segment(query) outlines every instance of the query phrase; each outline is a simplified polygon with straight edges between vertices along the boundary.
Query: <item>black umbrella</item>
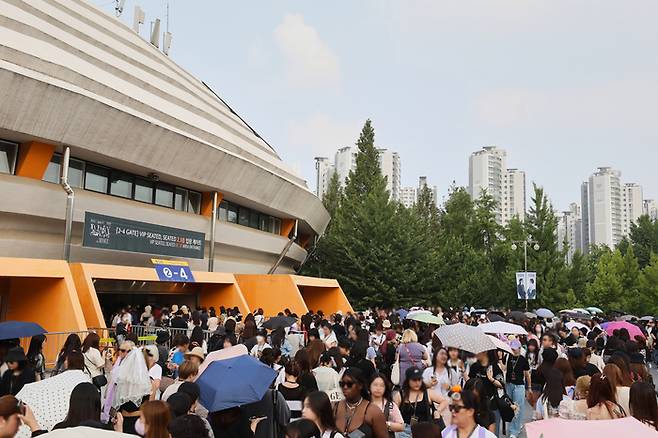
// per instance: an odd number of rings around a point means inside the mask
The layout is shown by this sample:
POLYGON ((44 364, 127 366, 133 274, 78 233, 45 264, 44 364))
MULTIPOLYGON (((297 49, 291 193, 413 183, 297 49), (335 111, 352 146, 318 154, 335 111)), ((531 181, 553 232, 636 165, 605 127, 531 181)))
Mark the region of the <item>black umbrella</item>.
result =
POLYGON ((490 312, 487 316, 489 320, 489 321, 494 322, 501 321, 505 321, 505 318, 503 317, 497 313, 490 312))
POLYGON ((524 312, 518 311, 513 311, 509 313, 508 317, 516 321, 523 321, 528 319, 524 312))
POLYGON ((278 316, 277 317, 273 317, 269 319, 264 323, 262 327, 266 329, 273 330, 280 328, 284 328, 292 326, 296 321, 296 319, 292 317, 278 316))

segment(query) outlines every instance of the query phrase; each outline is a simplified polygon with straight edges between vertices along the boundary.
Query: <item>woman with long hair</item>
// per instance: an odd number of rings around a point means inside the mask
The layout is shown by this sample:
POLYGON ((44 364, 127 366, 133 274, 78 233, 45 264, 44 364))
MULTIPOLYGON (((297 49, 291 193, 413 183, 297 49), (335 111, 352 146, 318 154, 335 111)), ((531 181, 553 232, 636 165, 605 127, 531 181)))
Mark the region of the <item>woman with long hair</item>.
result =
POLYGON ((170 422, 171 416, 169 406, 165 402, 157 400, 151 400, 142 404, 140 410, 140 416, 135 428, 138 434, 146 438, 169 438, 168 426, 170 422))
POLYGON ((555 363, 554 367, 562 373, 562 377, 564 386, 564 393, 572 400, 576 381, 572 367, 568 359, 562 358, 558 358, 555 363))
MULTIPOLYGON (((405 430, 398 435, 402 438, 405 437, 411 438, 411 426, 416 423, 425 422, 433 422, 435 417, 435 411, 440 415, 447 407, 449 403, 448 399, 435 392, 429 392, 423 382, 421 370, 415 367, 407 369, 404 382, 401 389, 400 393, 394 396, 394 400, 399 407, 405 424, 405 430)), ((440 421, 442 424, 443 420, 440 416, 440 421)))
POLYGON ((628 414, 630 410, 629 397, 630 399, 630 386, 622 386, 623 378, 622 373, 619 367, 613 363, 609 363, 604 368, 602 374, 606 376, 613 388, 613 397, 612 401, 619 404, 623 409, 626 414, 628 414))
MULTIPOLYGON (((472 393, 476 398, 477 407, 475 414, 475 420, 478 424, 488 431, 495 432, 496 426, 496 418, 494 413, 490 409, 490 403, 487 397, 483 395, 485 392, 484 382, 479 378, 468 379, 463 389, 472 393)), ((453 399, 451 396, 451 403, 453 399)))
POLYGON ((504 374, 499 365, 497 353, 494 349, 489 351, 481 352, 476 355, 476 362, 471 365, 469 372, 469 379, 478 378, 482 380, 483 384, 483 391, 479 396, 485 398, 489 403, 489 409, 496 417, 495 426, 497 431, 500 415, 497 405, 495 403, 495 399, 498 389, 504 389, 504 374))
POLYGON ((623 386, 630 387, 633 382, 633 380, 630 369, 630 361, 627 355, 623 353, 617 353, 612 355, 609 359, 607 363, 610 364, 610 363, 614 364, 618 367, 621 372, 621 380, 619 383, 623 386))
POLYGON ((367 385, 364 380, 362 372, 357 368, 347 368, 343 374, 340 383, 343 393, 344 399, 338 403, 335 409, 335 415, 337 430, 345 436, 358 430, 355 436, 363 436, 363 438, 388 438, 388 433, 384 416, 381 410, 371 403, 368 398, 367 385))
MULTIPOLYGON (((91 383, 80 383, 73 388, 71 393, 68 412, 64 420, 53 427, 53 430, 66 428, 77 427, 86 423, 85 425, 97 424, 101 424, 100 416, 101 414, 101 398, 98 389, 91 383)), ((116 423, 113 425, 114 431, 122 432, 122 423, 121 414, 118 414, 116 423)))
POLYGON ((615 389, 611 381, 606 374, 597 373, 592 377, 587 402, 588 407, 587 416, 587 420, 603 420, 621 418, 627 416, 627 414, 620 405, 615 402, 615 389))
POLYGON ((84 357, 85 369, 92 379, 97 376, 102 375, 104 372, 105 361, 99 350, 100 336, 94 332, 90 332, 86 337, 82 345, 82 352, 84 357))
POLYGON ((654 430, 658 431, 658 404, 653 386, 646 382, 634 382, 630 389, 630 415, 631 415, 654 430))
POLYGON ((543 390, 536 403, 534 417, 536 419, 546 419, 558 416, 558 410, 560 403, 564 400, 570 400, 570 397, 566 396, 564 381, 562 372, 556 367, 551 367, 543 369, 543 375, 545 379, 545 384, 543 390))
POLYGON ((301 386, 305 389, 306 393, 318 390, 317 382, 312 372, 312 365, 310 361, 310 357, 308 352, 304 349, 299 349, 295 355, 294 360, 300 368, 300 374, 298 380, 301 386))
POLYGON ((319 391, 308 393, 304 401, 302 415, 303 418, 314 422, 321 433, 321 438, 343 438, 343 435, 337 432, 331 403, 326 393, 319 391))
POLYGON ((395 437, 395 433, 404 431, 405 424, 398 406, 393 400, 392 387, 391 383, 384 374, 380 373, 375 375, 370 384, 371 403, 380 408, 384 414, 388 431, 391 438, 395 437))
POLYGON ((27 354, 28 362, 35 373, 36 381, 44 380, 45 376, 45 357, 43 353, 43 345, 46 341, 45 335, 34 335, 31 339, 27 354))
POLYGON ((451 371, 455 373, 459 376, 459 380, 457 383, 463 387, 465 381, 467 380, 466 369, 465 365, 463 361, 460 357, 460 350, 453 347, 448 347, 448 354, 449 358, 447 364, 451 371))
MULTIPOLYGON (((433 353, 431 365, 423 371, 423 381, 429 392, 433 393, 442 398, 448 399, 448 393, 452 387, 461 383, 461 377, 459 373, 453 371, 448 365, 449 355, 447 349, 443 348, 436 348, 433 353)), ((449 410, 445 409, 440 415, 441 415, 445 424, 449 423, 451 415, 449 410)), ((435 419, 438 419, 439 413, 435 411, 435 419)))
POLYGON ((285 433, 286 438, 321 438, 321 432, 313 421, 304 419, 293 422, 286 426, 285 433))
POLYGON ((56 365, 53 374, 57 374, 64 370, 64 362, 71 351, 77 350, 77 351, 81 350, 82 343, 79 336, 74 333, 70 333, 66 339, 59 353, 56 361, 56 365))
POLYGON ((318 366, 319 362, 320 356, 326 352, 326 347, 324 343, 319 339, 314 339, 310 341, 307 345, 305 349, 307 350, 310 364, 312 368, 318 366))

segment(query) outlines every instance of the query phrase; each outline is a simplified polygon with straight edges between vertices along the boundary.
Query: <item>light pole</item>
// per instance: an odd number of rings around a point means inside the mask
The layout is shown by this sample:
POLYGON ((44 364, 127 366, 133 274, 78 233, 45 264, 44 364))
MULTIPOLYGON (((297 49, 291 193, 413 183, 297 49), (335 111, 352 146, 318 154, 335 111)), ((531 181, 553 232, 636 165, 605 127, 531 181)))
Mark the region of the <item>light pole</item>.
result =
MULTIPOLYGON (((533 249, 537 252, 540 248, 537 241, 527 240, 517 241, 513 241, 512 244, 511 249, 515 251, 518 249, 517 244, 523 244, 524 254, 524 287, 525 289, 525 284, 527 280, 527 275, 528 269, 527 267, 528 263, 527 254, 528 244, 534 244, 533 249)), ((526 313, 528 310, 528 300, 527 289, 525 292, 525 307, 526 313)))

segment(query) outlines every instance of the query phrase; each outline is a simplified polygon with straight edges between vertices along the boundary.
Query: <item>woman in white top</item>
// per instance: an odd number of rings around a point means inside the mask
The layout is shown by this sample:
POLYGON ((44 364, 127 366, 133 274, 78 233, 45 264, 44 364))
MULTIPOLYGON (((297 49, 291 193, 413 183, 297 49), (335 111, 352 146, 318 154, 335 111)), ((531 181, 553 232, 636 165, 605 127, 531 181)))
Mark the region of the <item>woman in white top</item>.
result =
POLYGON ((302 417, 314 422, 320 431, 322 438, 345 438, 342 434, 337 431, 332 406, 327 394, 321 391, 315 391, 307 395, 303 404, 302 417))
POLYGON ((495 434, 477 424, 475 419, 478 414, 478 406, 477 398, 472 391, 466 390, 459 391, 461 392, 450 393, 451 403, 449 407, 452 414, 452 424, 444 429, 441 435, 442 438, 496 438, 495 434))
MULTIPOLYGON (((422 376, 425 384, 429 391, 435 393, 443 398, 448 398, 448 394, 452 386, 460 384, 460 374, 452 371, 447 365, 449 357, 448 352, 445 348, 435 350, 432 360, 432 365, 424 370, 422 376)), ((450 424, 451 415, 449 410, 446 410, 441 413, 435 410, 435 419, 440 415, 443 417, 445 424, 450 424)))
POLYGON ((217 317, 216 312, 214 308, 211 308, 209 312, 209 317, 207 323, 208 327, 208 331, 212 332, 216 331, 219 326, 220 322, 219 318, 217 317))
POLYGON ((249 355, 260 359, 263 351, 268 348, 272 348, 266 341, 265 333, 260 332, 256 337, 257 342, 251 350, 249 355))
POLYGON ((84 357, 85 371, 92 379, 100 375, 104 374, 105 360, 102 356, 99 350, 100 336, 94 332, 90 332, 86 337, 82 345, 82 352, 84 357))
POLYGON ((159 359, 159 353, 156 345, 148 345, 143 347, 143 352, 152 386, 149 400, 160 400, 160 385, 162 377, 162 367, 157 363, 159 359))
POLYGON ((319 360, 320 366, 312 370, 314 376, 318 386, 318 390, 324 392, 329 396, 331 401, 336 402, 342 400, 342 392, 339 385, 340 378, 338 372, 332 367, 333 363, 333 357, 328 353, 326 352, 321 355, 319 360))

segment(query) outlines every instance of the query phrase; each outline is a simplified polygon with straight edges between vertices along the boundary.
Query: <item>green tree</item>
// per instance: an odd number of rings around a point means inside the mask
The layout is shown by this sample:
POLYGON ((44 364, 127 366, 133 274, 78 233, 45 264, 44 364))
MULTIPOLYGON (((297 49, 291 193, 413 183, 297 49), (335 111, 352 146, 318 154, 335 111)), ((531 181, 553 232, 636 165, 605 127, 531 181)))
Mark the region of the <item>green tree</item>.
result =
POLYGON ((654 315, 658 314, 658 256, 655 254, 651 254, 649 263, 643 270, 640 276, 639 284, 639 288, 641 296, 641 300, 643 307, 643 311, 638 313, 650 315, 654 315))
POLYGON ((643 215, 636 222, 631 224, 629 239, 638 260, 640 268, 646 267, 650 263, 651 253, 658 254, 658 222, 651 220, 648 215, 643 215))
POLYGON ((624 261, 620 251, 617 250, 613 252, 603 252, 598 261, 597 270, 595 278, 587 287, 587 300, 589 305, 600 307, 606 311, 617 310, 624 310, 624 287, 621 272, 623 268, 624 261))
POLYGON ((323 203, 325 207, 329 213, 331 217, 335 216, 338 209, 343 196, 342 189, 339 176, 337 172, 333 172, 328 184, 327 191, 323 198, 323 203))

